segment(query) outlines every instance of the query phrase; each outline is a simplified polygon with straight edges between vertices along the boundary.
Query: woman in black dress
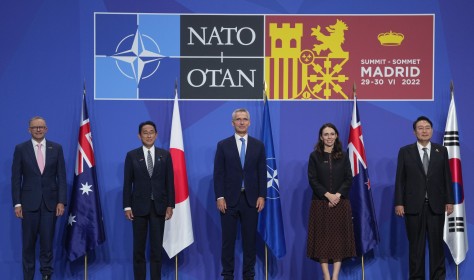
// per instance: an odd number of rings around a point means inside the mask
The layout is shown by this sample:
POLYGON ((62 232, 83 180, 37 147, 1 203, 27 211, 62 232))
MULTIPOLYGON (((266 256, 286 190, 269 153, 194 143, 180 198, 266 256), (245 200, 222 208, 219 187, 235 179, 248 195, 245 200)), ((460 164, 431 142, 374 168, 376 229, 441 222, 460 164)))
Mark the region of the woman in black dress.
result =
POLYGON ((323 273, 324 280, 330 280, 329 263, 333 264, 332 280, 337 280, 343 259, 356 256, 349 192, 352 182, 352 171, 347 153, 343 152, 337 129, 332 123, 326 123, 319 129, 319 139, 314 151, 310 154, 308 166, 308 179, 313 191, 308 228, 307 256, 316 261, 320 262, 323 273))

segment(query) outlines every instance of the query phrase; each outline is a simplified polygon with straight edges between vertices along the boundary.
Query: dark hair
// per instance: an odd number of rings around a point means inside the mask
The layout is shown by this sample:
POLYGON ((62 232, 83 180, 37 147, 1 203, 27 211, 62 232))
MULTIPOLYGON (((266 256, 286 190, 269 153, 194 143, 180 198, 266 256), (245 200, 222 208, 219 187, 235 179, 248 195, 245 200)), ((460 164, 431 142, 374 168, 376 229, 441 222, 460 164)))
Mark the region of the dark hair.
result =
POLYGON ((419 116, 413 123, 413 130, 416 130, 416 124, 421 121, 427 121, 430 125, 432 128, 433 126, 432 122, 428 117, 424 116, 419 116))
POLYGON ((146 121, 139 124, 139 134, 141 134, 142 128, 143 126, 148 125, 154 126, 152 127, 155 129, 155 133, 157 131, 156 128, 156 126, 154 122, 150 121, 146 121))
POLYGON ((320 129, 319 128, 318 141, 316 145, 315 144, 315 149, 318 153, 322 155, 324 152, 324 143, 321 139, 323 131, 326 128, 332 128, 335 132, 337 136, 337 137, 335 141, 333 149, 331 153, 331 157, 334 159, 341 159, 343 155, 342 150, 342 145, 339 139, 339 133, 337 129, 334 124, 330 123, 327 123, 322 125, 320 129))

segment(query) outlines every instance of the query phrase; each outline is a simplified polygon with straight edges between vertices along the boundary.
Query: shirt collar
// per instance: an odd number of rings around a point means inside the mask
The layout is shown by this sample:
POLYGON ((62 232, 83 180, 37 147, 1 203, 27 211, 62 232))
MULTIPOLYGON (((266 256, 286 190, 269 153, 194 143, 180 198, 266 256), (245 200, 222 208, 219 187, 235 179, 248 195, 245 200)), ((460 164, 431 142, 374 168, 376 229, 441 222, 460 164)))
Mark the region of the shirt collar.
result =
POLYGON ((37 144, 41 144, 43 148, 44 147, 46 146, 46 142, 45 138, 40 142, 39 143, 35 140, 32 138, 31 140, 34 147, 36 147, 37 144))
POLYGON ((236 141, 240 141, 240 138, 244 138, 247 143, 248 140, 248 134, 247 134, 243 136, 241 136, 236 133, 234 134, 236 141))
POLYGON ((152 146, 152 147, 148 149, 147 147, 143 146, 142 147, 142 148, 144 152, 145 156, 146 155, 148 154, 148 150, 150 150, 151 154, 154 155, 155 151, 155 146, 152 146))
POLYGON ((428 153, 431 149, 431 142, 429 142, 426 146, 422 146, 418 141, 417 143, 417 147, 419 151, 423 151, 423 148, 427 148, 428 149, 427 151, 428 153))

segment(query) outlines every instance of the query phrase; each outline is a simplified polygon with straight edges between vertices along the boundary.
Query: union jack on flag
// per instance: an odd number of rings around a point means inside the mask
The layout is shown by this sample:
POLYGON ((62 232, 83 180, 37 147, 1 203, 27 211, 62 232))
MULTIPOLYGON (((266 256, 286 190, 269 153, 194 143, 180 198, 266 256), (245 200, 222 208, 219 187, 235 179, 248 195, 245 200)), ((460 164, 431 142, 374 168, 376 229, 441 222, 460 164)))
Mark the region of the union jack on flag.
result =
POLYGON ((69 210, 68 221, 66 228, 66 255, 69 260, 73 261, 87 254, 87 252, 93 250, 105 241, 105 234, 98 187, 90 124, 86 104, 84 91, 79 133, 74 181, 69 210))
POLYGON ((367 162, 362 132, 362 128, 359 116, 356 97, 354 97, 354 101, 352 117, 350 129, 348 148, 348 153, 351 164, 353 179, 350 196, 353 217, 354 233, 357 255, 361 256, 372 249, 378 244, 380 240, 378 230, 371 191, 367 162))

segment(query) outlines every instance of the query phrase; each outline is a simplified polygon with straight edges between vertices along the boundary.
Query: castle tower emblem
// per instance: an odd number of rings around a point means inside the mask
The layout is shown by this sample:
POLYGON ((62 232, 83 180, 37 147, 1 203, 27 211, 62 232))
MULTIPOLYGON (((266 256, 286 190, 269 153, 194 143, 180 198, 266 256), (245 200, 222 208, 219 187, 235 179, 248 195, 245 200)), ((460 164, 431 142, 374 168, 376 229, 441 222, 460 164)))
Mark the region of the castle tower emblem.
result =
POLYGON ((265 58, 266 68, 266 80, 270 82, 271 99, 285 99, 289 100, 298 99, 310 100, 315 99, 348 99, 340 84, 346 82, 349 78, 342 73, 343 67, 349 59, 349 52, 344 51, 343 46, 345 39, 344 34, 349 28, 342 20, 337 19, 335 23, 324 28, 326 32, 322 32, 320 26, 311 29, 311 35, 316 41, 312 49, 302 49, 301 44, 303 36, 303 23, 297 23, 292 26, 288 23, 284 23, 279 26, 275 22, 269 25, 269 34, 271 38, 271 56, 265 58))

